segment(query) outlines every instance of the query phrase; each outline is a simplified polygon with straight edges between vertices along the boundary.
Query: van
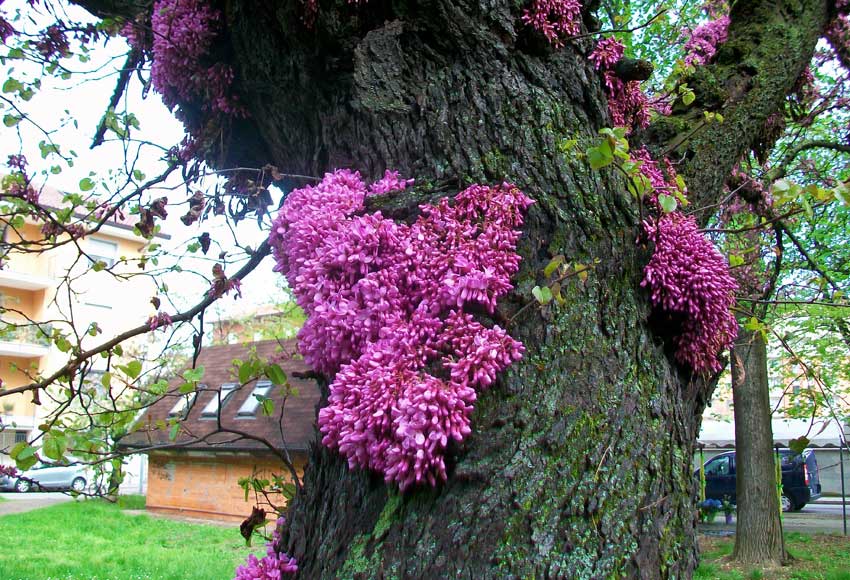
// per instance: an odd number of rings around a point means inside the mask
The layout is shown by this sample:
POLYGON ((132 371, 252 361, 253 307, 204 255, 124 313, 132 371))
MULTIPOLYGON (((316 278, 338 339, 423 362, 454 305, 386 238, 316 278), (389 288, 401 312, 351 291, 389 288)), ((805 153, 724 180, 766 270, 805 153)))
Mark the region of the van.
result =
MULTIPOLYGON (((788 449, 779 449, 779 457, 781 462, 783 494, 781 500, 783 511, 798 511, 811 501, 821 496, 821 485, 819 479, 818 466, 814 450, 806 449, 800 454, 788 449)), ((732 503, 736 503, 736 455, 734 451, 721 454, 712 458, 704 464, 706 487, 706 498, 722 500, 727 497, 732 503)))

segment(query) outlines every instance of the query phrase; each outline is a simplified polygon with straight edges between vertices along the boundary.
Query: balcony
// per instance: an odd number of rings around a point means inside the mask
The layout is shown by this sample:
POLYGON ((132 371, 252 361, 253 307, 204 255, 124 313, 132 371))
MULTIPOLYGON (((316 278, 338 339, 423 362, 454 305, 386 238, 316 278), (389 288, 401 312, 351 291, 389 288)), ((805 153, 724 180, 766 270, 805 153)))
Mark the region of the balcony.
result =
POLYGON ((39 358, 48 354, 50 341, 48 337, 52 334, 52 327, 47 324, 43 324, 38 327, 33 325, 23 326, 15 326, 8 322, 0 323, 0 356, 6 356, 24 358, 39 358))
POLYGON ((25 290, 40 290, 54 287, 55 284, 53 280, 47 277, 34 275, 12 270, 5 270, 0 270, 0 287, 14 288, 25 290))

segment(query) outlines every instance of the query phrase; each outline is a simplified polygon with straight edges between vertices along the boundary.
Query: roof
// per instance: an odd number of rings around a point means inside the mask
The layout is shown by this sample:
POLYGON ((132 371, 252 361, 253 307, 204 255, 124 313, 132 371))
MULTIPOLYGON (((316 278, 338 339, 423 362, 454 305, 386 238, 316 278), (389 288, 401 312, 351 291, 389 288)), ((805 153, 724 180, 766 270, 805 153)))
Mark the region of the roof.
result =
MULTIPOLYGON (((840 443, 840 427, 832 420, 822 419, 816 420, 813 425, 810 420, 790 419, 772 419, 772 428, 774 443, 784 446, 789 446, 789 440, 805 436, 810 440, 809 446, 817 448, 826 447, 838 447, 840 443)), ((703 420, 698 441, 707 447, 714 448, 731 448, 735 446, 735 423, 730 422, 703 420)), ((850 436, 850 427, 847 432, 850 436)))
MULTIPOLYGON (((39 190, 39 203, 44 206, 54 209, 61 209, 67 205, 64 200, 66 194, 55 188, 44 184, 39 190)), ((122 230, 126 230, 132 232, 139 220, 139 216, 131 214, 127 211, 123 212, 116 212, 105 224, 122 230)), ((73 214, 79 218, 88 218, 90 213, 77 211, 73 214)), ((169 235, 160 232, 155 235, 155 237, 166 239, 170 239, 169 235)), ((95 198, 89 198, 93 201, 100 201, 95 198)))
POLYGON ((262 442, 248 439, 232 433, 215 433, 218 424, 214 409, 220 396, 223 401, 220 411, 221 428, 239 431, 254 437, 262 438, 279 448, 285 447, 290 451, 304 451, 313 439, 315 430, 316 407, 321 396, 316 381, 296 377, 295 373, 309 373, 309 368, 296 354, 295 340, 283 341, 267 341, 207 347, 202 350, 197 361, 197 366, 203 366, 205 370, 201 383, 206 388, 199 388, 195 397, 179 394, 178 389, 183 382, 178 376, 170 383, 167 394, 146 410, 137 422, 135 430, 120 440, 120 446, 140 449, 176 446, 183 449, 211 451, 257 451, 269 449, 262 442), (276 362, 287 374, 289 385, 298 391, 285 398, 284 414, 280 423, 280 411, 284 402, 283 390, 271 385, 266 395, 274 401, 274 413, 270 416, 263 415, 254 393, 256 388, 270 382, 253 380, 239 387, 232 359, 247 360, 252 349, 260 359, 276 362), (157 423, 163 421, 169 424, 169 415, 178 403, 192 398, 175 440, 169 438, 169 427, 157 429, 157 423), (257 406, 253 413, 239 416, 246 406, 257 406), (222 385, 232 385, 233 389, 227 399, 228 388, 222 389, 222 385))

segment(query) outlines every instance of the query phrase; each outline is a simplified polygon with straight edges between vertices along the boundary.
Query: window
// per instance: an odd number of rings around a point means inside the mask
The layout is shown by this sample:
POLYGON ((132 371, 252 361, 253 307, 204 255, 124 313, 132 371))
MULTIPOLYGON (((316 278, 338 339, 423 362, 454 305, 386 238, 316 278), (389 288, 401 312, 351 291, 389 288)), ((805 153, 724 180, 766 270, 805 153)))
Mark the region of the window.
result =
POLYGON ((220 390, 212 390, 213 394, 212 398, 203 409, 201 414, 201 418, 208 419, 217 418, 219 411, 219 409, 223 407, 239 386, 238 384, 228 383, 221 386, 220 390))
POLYGON ((112 267, 117 259, 118 249, 118 244, 97 238, 88 238, 87 242, 86 251, 92 261, 96 262, 100 261, 105 263, 107 267, 112 267))
POLYGON ((731 474, 730 459, 728 455, 711 460, 705 467, 705 476, 723 476, 731 474))
POLYGON ((15 443, 26 442, 27 440, 27 433, 24 431, 16 431, 15 434, 14 439, 15 443))
POLYGON ((193 404, 197 394, 195 391, 186 395, 180 395, 177 401, 168 414, 168 418, 173 418, 178 417, 182 420, 185 420, 193 404))
POLYGON ((272 383, 268 381, 258 381, 253 391, 240 408, 236 416, 238 418, 254 418, 257 410, 260 404, 260 399, 267 396, 272 387, 272 383))

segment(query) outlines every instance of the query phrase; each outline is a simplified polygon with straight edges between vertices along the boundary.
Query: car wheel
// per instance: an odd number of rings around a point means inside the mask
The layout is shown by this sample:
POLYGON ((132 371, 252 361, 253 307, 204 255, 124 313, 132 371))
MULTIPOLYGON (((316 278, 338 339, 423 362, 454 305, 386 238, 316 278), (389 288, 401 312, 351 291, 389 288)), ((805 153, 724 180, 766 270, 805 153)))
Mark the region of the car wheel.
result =
POLYGON ((792 511, 797 512, 801 511, 802 509, 806 504, 804 503, 802 504, 795 504, 794 509, 793 507, 792 511))
POLYGON ((783 512, 789 512, 794 511, 794 504, 792 500, 787 496, 783 494, 780 499, 781 499, 781 507, 783 512))
POLYGON ((81 492, 85 491, 86 483, 85 479, 81 477, 77 477, 72 481, 71 485, 71 489, 76 492, 81 492))
POLYGON ((30 490, 31 486, 29 482, 25 480, 18 480, 15 485, 15 489, 20 493, 26 493, 30 490))

